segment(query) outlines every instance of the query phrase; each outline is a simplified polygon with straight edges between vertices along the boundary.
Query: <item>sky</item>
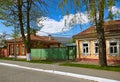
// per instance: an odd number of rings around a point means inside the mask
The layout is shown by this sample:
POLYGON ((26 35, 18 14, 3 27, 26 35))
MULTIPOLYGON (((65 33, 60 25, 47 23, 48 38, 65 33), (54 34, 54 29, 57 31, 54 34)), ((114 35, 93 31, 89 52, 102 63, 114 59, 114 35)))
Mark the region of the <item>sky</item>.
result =
MULTIPOLYGON (((55 2, 51 4, 47 3, 49 4, 48 8, 49 12, 47 16, 45 17, 38 18, 37 20, 41 19, 44 21, 40 21, 38 24, 38 26, 41 26, 42 23, 43 27, 37 32, 37 35, 46 36, 48 36, 50 34, 53 36, 58 37, 56 36, 67 37, 72 37, 74 35, 79 33, 80 32, 84 30, 90 26, 92 26, 89 23, 88 14, 84 12, 78 13, 74 13, 76 14, 70 13, 69 15, 65 15, 63 16, 61 11, 56 4, 58 2, 55 2), (72 20, 75 15, 77 18, 76 20, 78 21, 76 22, 71 26, 69 26, 69 23, 71 23, 71 19, 72 20), (80 18, 82 19, 81 21, 77 20, 80 18), (66 25, 65 23, 66 20, 66 25), (80 24, 81 22, 81 26, 80 24), (80 16, 81 14, 81 17, 80 16)), ((8 33, 9 34, 11 34, 13 31, 12 32, 13 28, 14 27, 7 27, 3 25, 1 19, 0 21, 0 33, 4 32, 4 31, 8 33)), ((114 13, 119 12, 120 14, 120 3, 117 3, 115 7, 114 5, 112 8, 112 12, 114 13)), ((105 11, 105 16, 107 13, 107 11, 105 11)), ((57 0, 53 0, 55 1, 57 0)))

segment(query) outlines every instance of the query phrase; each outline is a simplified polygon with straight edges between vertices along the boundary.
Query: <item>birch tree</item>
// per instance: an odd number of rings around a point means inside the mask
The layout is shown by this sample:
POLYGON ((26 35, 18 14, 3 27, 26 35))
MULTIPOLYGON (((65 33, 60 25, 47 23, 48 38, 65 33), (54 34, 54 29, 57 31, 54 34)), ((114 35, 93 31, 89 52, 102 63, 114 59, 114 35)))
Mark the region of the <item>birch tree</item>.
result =
MULTIPOLYGON (((106 44, 104 32, 104 26, 105 14, 105 10, 109 11, 108 12, 107 16, 108 16, 109 19, 113 19, 113 15, 114 16, 112 12, 112 6, 114 6, 116 2, 120 2, 119 0, 61 0, 59 6, 63 9, 63 13, 68 14, 74 11, 74 13, 80 12, 84 12, 83 11, 87 13, 88 15, 88 19, 89 17, 90 22, 92 22, 95 28, 97 37, 95 38, 97 38, 99 42, 98 41, 99 47, 99 62, 100 66, 107 66, 106 53, 106 44)), ((73 18, 76 19, 76 18, 77 17, 73 18)), ((74 20, 73 24, 75 22, 74 20)), ((80 18, 79 20, 81 20, 80 18)), ((72 19, 71 21, 73 21, 72 19)))

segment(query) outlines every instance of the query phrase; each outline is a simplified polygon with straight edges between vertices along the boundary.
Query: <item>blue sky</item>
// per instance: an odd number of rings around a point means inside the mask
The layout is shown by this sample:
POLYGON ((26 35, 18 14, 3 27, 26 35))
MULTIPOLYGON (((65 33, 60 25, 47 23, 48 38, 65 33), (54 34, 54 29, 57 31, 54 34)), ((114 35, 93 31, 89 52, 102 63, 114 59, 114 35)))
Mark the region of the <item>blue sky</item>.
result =
POLYGON ((0 33, 7 32, 9 34, 11 34, 13 29, 13 27, 7 27, 3 24, 1 23, 4 21, 0 20, 0 33))
MULTIPOLYGON (((43 21, 38 24, 40 26, 41 23, 44 25, 41 29, 37 34, 40 35, 44 35, 42 36, 46 35, 46 37, 49 33, 50 34, 54 36, 70 37, 71 37, 76 34, 84 30, 90 26, 88 23, 89 21, 87 17, 87 14, 82 12, 80 13, 73 14, 74 13, 72 13, 68 15, 62 16, 62 12, 61 11, 56 4, 57 2, 57 0, 52 0, 55 2, 50 4, 49 3, 49 1, 48 3, 49 5, 48 6, 49 13, 46 17, 42 17, 39 19, 47 19, 43 21), (74 15, 78 16, 80 14, 81 14, 82 19, 85 19, 83 20, 82 21, 82 27, 80 27, 79 22, 77 22, 72 26, 74 27, 71 27, 68 25, 65 26, 64 24, 65 20, 67 20, 67 24, 69 24, 71 19, 75 16, 74 15)), ((10 34, 12 33, 13 27, 8 27, 4 26, 1 22, 3 21, 0 21, 0 33, 1 33, 5 31, 10 34)), ((115 14, 116 11, 119 11, 120 13, 120 3, 117 3, 115 7, 114 5, 112 8, 112 10, 115 14)), ((105 13, 107 13, 106 11, 105 13)))

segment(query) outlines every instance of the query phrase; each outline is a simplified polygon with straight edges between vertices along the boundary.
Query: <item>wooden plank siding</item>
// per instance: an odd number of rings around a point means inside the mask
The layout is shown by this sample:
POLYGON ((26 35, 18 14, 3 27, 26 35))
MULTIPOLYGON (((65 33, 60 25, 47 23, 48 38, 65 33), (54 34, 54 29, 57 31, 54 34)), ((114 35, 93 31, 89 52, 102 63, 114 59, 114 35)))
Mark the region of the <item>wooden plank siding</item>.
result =
POLYGON ((22 53, 22 46, 25 44, 21 43, 17 43, 16 46, 16 48, 14 48, 14 45, 13 43, 8 43, 8 49, 7 47, 8 53, 8 55, 14 55, 14 49, 16 50, 16 54, 19 56, 25 56, 26 54, 26 48, 24 46, 24 53, 22 53))
MULTIPOLYGON (((33 48, 37 49, 35 48, 45 48, 56 47, 60 47, 60 43, 58 42, 54 39, 53 38, 49 39, 49 37, 44 36, 32 35, 34 34, 30 35, 31 39, 31 48, 35 49, 33 48)), ((25 46, 22 40, 22 38, 17 38, 16 41, 16 46, 15 50, 17 51, 16 55, 17 53, 17 56, 26 56, 27 51, 25 46), (24 50, 24 52, 22 51, 24 50), (24 46, 24 49, 23 48, 24 46)), ((14 49, 15 40, 14 39, 10 39, 9 41, 8 39, 7 45, 8 55, 11 56, 9 55, 14 55, 14 49)))
MULTIPOLYGON (((82 50, 82 42, 86 42, 81 40, 76 40, 76 44, 78 44, 77 47, 77 51, 78 49, 77 54, 77 59, 78 61, 82 60, 89 61, 98 61, 99 60, 98 55, 99 54, 95 54, 94 51, 95 51, 94 44, 94 40, 89 41, 90 47, 89 45, 90 54, 86 55, 85 56, 82 52, 83 48, 82 50)), ((120 63, 120 43, 119 46, 119 52, 118 50, 119 54, 115 56, 116 55, 113 55, 109 54, 109 46, 107 45, 109 45, 108 41, 110 40, 106 40, 106 54, 108 62, 116 62, 120 63)), ((120 39, 119 40, 120 42, 120 39)))
MULTIPOLYGON (((95 42, 97 41, 96 34, 94 26, 90 26, 90 27, 83 31, 73 36, 73 40, 74 39, 76 40, 77 48, 77 60, 79 61, 83 60, 88 61, 99 61, 99 59, 98 54, 95 54, 95 42), (85 52, 83 55, 83 47, 86 48, 82 45, 86 42, 87 43, 89 43, 89 53, 85 54, 85 52)), ((120 20, 113 20, 115 21, 110 21, 109 23, 109 21, 104 23, 104 29, 106 44, 106 51, 107 61, 110 62, 118 62, 120 65, 120 20), (114 42, 115 42, 115 45, 111 48, 111 43, 114 42), (112 48, 112 52, 111 50, 112 48)))

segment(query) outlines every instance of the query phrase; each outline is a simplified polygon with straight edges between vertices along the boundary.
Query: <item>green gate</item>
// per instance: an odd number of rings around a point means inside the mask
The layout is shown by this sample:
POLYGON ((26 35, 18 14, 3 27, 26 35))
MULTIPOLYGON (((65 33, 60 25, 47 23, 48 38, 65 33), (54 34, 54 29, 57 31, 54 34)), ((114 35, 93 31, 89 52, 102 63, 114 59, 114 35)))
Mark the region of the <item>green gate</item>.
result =
POLYGON ((76 58, 76 47, 74 46, 71 46, 67 47, 67 53, 68 57, 67 55, 68 58, 66 59, 71 60, 75 60, 76 58))

